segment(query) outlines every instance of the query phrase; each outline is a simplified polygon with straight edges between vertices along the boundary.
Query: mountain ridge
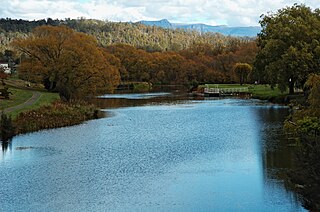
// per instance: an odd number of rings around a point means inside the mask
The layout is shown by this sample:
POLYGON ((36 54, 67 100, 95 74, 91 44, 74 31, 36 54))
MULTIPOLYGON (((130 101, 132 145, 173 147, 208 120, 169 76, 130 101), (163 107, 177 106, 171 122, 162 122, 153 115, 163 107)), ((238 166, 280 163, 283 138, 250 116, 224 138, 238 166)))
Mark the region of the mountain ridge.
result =
POLYGON ((147 26, 155 26, 168 29, 180 29, 191 30, 195 30, 202 33, 212 32, 213 33, 220 33, 227 36, 251 37, 256 37, 258 33, 260 33, 261 29, 262 28, 257 26, 239 27, 230 27, 226 25, 220 25, 214 26, 201 23, 194 24, 176 23, 172 23, 170 22, 166 19, 160 19, 162 20, 154 21, 150 21, 144 20, 136 22, 147 26))

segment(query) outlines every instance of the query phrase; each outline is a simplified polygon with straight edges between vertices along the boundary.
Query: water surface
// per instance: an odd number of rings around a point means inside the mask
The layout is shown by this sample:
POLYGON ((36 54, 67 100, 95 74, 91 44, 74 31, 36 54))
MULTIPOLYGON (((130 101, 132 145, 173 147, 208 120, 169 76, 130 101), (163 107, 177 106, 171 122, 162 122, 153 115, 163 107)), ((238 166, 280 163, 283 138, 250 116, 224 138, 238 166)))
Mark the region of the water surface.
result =
POLYGON ((190 99, 151 99, 147 98, 126 100, 120 97, 115 100, 123 106, 118 108, 114 102, 107 107, 111 117, 90 121, 78 126, 42 131, 15 137, 5 150, 0 153, 0 198, 1 210, 8 211, 304 211, 295 195, 286 189, 283 180, 277 176, 281 170, 289 168, 292 164, 292 150, 285 141, 280 139, 280 131, 281 123, 287 113, 287 108, 255 100, 221 99, 194 100, 190 99), (131 107, 123 107, 125 102, 131 107))

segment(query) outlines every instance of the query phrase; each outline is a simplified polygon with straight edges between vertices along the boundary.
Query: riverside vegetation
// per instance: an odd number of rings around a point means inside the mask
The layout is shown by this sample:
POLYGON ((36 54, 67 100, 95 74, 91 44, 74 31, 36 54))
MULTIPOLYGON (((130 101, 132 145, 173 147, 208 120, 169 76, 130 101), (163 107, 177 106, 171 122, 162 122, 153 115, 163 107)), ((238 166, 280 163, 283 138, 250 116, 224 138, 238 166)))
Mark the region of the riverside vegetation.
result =
POLYGON ((281 9, 276 13, 265 15, 261 19, 262 32, 258 38, 258 45, 260 48, 255 60, 254 66, 260 77, 267 79, 273 85, 278 84, 281 90, 289 89, 289 93, 293 95, 295 86, 303 87, 305 96, 301 101, 295 101, 291 102, 293 113, 288 119, 285 124, 285 130, 296 140, 299 150, 295 162, 298 168, 288 175, 293 189, 302 195, 305 207, 311 211, 320 211, 320 195, 319 190, 320 174, 319 170, 320 132, 320 73, 320 32, 314 28, 320 26, 320 9, 311 10, 308 6, 295 4, 294 6, 281 9))
MULTIPOLYGON (((299 167, 296 171, 302 178, 292 176, 293 187, 302 194, 307 208, 314 211, 319 210, 319 163, 319 113, 320 31, 316 30, 320 25, 320 9, 313 10, 305 5, 295 5, 281 9, 275 13, 263 15, 260 22, 262 29, 256 40, 245 38, 234 38, 211 33, 201 34, 194 31, 171 30, 128 23, 116 23, 82 19, 76 20, 67 19, 63 21, 49 19, 31 22, 21 20, 1 19, 0 30, 2 57, 10 63, 20 63, 18 72, 21 79, 42 84, 47 90, 57 92, 66 105, 59 103, 39 109, 40 112, 32 111, 21 115, 22 119, 30 118, 30 131, 47 127, 44 116, 51 116, 47 113, 50 109, 65 111, 60 113, 57 111, 52 113, 56 115, 71 118, 79 116, 79 122, 95 115, 95 111, 90 105, 86 110, 73 101, 82 100, 102 93, 111 92, 122 82, 143 82, 148 84, 149 90, 152 85, 177 84, 196 87, 200 84, 228 84, 238 82, 242 84, 249 83, 270 84, 273 89, 277 87, 283 92, 289 91, 291 96, 296 88, 303 89, 308 101, 304 104, 291 102, 295 112, 286 123, 286 129, 299 143, 301 150, 296 161, 299 167), (38 124, 33 123, 32 119, 39 120, 38 124)), ((4 115, 0 122, 11 125, 11 119, 4 115)), ((20 119, 19 125, 27 127, 27 123, 20 119)), ((267 91, 260 91, 260 95, 265 95, 267 91)), ((270 95, 274 95, 276 91, 270 91, 270 95)), ((22 128, 17 132, 26 132, 22 128)), ((61 120, 51 117, 57 121, 61 120)), ((64 123, 69 124, 66 119, 64 123)))

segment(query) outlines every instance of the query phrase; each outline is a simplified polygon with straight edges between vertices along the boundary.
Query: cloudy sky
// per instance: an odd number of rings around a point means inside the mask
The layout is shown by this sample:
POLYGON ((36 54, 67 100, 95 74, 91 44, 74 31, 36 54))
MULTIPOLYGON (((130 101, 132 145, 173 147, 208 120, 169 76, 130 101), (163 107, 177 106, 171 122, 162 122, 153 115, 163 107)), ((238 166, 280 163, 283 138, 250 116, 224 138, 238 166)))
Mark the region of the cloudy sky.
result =
POLYGON ((296 3, 303 3, 312 8, 320 8, 320 0, 307 0, 303 1, 299 0, 0 0, 0 18, 11 18, 35 20, 42 19, 50 17, 55 19, 76 18, 82 17, 113 21, 130 21, 167 19, 171 22, 180 23, 202 23, 214 25, 245 26, 254 26, 258 25, 260 15, 272 11, 274 12, 285 6, 290 6, 296 3))

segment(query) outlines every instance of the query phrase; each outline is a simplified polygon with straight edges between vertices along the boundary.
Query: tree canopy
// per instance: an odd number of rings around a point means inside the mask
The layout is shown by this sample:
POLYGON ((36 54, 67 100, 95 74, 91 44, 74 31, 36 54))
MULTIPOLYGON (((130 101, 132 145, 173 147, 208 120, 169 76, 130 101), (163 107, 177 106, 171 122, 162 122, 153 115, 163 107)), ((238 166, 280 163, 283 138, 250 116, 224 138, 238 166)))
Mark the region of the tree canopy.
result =
POLYGON ((54 91, 58 91, 61 97, 66 100, 83 98, 89 95, 93 95, 113 89, 119 82, 119 75, 118 68, 107 61, 114 57, 98 47, 96 40, 92 37, 83 33, 76 32, 64 26, 41 26, 34 29, 31 37, 16 40, 12 43, 14 47, 18 49, 25 57, 19 67, 19 73, 22 78, 35 82, 41 82, 49 90, 54 91))
POLYGON ((233 69, 236 75, 238 76, 240 84, 241 85, 246 82, 248 76, 252 70, 252 69, 251 65, 250 65, 246 63, 237 63, 234 65, 234 69, 233 69))
POLYGON ((204 43, 207 44, 214 45, 216 49, 227 49, 227 51, 231 50, 240 43, 254 40, 253 38, 243 37, 245 38, 227 36, 217 33, 202 33, 188 29, 190 30, 174 29, 164 29, 160 27, 150 26, 146 26, 140 23, 116 22, 105 21, 81 18, 77 19, 54 20, 50 18, 34 21, 10 19, 6 19, 0 19, 0 52, 3 52, 4 50, 9 48, 9 43, 15 38, 28 37, 34 28, 45 25, 54 26, 66 26, 76 31, 85 33, 95 37, 101 46, 106 47, 110 45, 122 43, 131 45, 146 50, 147 52, 164 51, 178 51, 189 48, 194 44, 204 43))
MULTIPOLYGON (((195 44, 191 47, 182 51, 177 52, 173 51, 157 52, 150 52, 125 44, 112 45, 105 48, 105 51, 113 55, 119 59, 120 73, 122 81, 144 81, 150 84, 175 84, 192 85, 200 83, 225 83, 234 82, 236 79, 233 68, 237 61, 248 64, 252 64, 257 51, 256 42, 249 42, 238 44, 232 48, 233 51, 224 49, 217 50, 215 46, 207 44, 195 44)), ((226 48, 231 49, 230 45, 226 48)))
POLYGON ((258 45, 260 49, 256 58, 255 65, 256 74, 260 81, 267 81, 274 85, 278 84, 281 90, 285 90, 288 86, 292 94, 294 91, 294 84, 302 86, 310 73, 319 73, 320 69, 320 9, 313 10, 305 5, 295 5, 281 9, 276 13, 271 13, 266 15, 262 15, 262 19, 260 22, 262 30, 258 37, 258 45))

